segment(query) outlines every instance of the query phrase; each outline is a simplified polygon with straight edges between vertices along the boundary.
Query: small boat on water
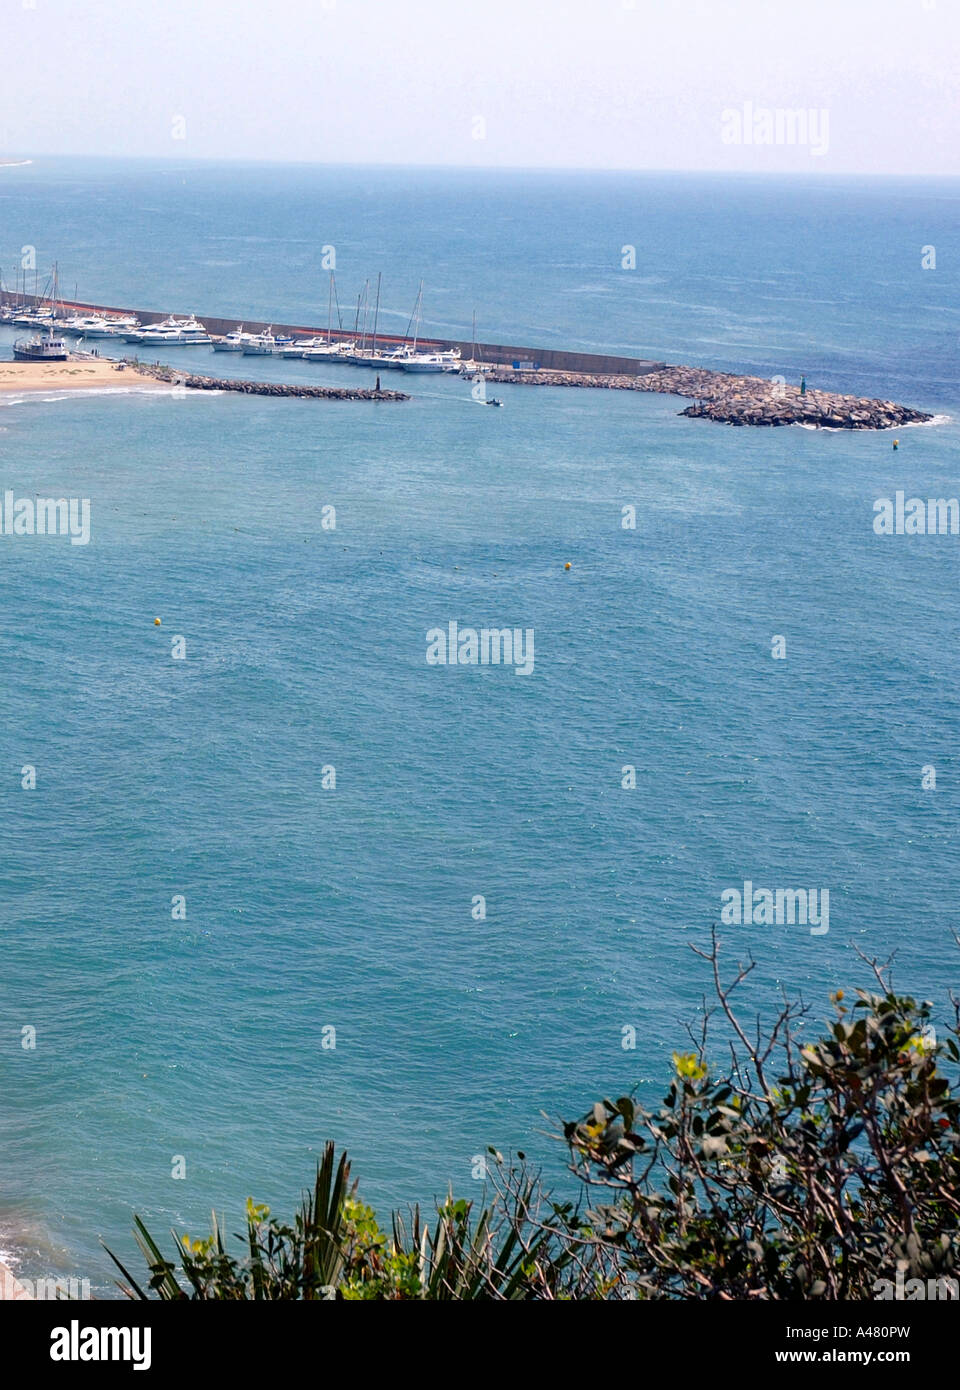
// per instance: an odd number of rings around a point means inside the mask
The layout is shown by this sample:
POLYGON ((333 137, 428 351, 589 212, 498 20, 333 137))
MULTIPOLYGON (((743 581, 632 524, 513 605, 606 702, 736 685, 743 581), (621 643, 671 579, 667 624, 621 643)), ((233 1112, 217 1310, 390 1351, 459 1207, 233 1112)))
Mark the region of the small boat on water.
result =
POLYGON ((40 334, 29 340, 16 340, 13 346, 13 358, 18 361, 66 361, 69 355, 64 337, 53 334, 52 327, 44 334, 40 334))

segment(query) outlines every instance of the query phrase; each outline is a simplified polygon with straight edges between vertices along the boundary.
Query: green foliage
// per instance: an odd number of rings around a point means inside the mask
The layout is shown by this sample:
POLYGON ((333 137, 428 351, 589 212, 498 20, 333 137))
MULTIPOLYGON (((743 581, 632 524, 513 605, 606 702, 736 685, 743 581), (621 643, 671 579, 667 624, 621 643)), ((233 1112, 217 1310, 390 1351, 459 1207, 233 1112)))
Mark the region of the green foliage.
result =
POLYGON ((131 1297, 171 1299, 513 1300, 518 1299, 872 1299, 882 1279, 951 1276, 960 1262, 960 1102, 955 1075, 960 1056, 957 1017, 936 1041, 927 1005, 893 992, 886 974, 871 961, 879 989, 857 991, 851 1006, 837 990, 834 1020, 820 1038, 804 1044, 798 1027, 804 1011, 787 1004, 768 1033, 741 1026, 730 997, 753 967, 741 968, 731 986, 721 984, 717 938, 708 954, 731 1060, 720 1074, 707 1061, 708 1013, 697 1051, 673 1054, 673 1074, 660 1107, 648 1111, 632 1096, 596 1102, 584 1117, 561 1127, 583 1204, 551 1201, 523 1159, 509 1166, 492 1149, 491 1193, 482 1205, 448 1196, 428 1221, 415 1207, 406 1219, 394 1212, 387 1233, 350 1183, 349 1164, 327 1144, 313 1185, 290 1226, 277 1223, 267 1208, 248 1202, 241 1253, 231 1253, 215 1216, 210 1237, 195 1241, 175 1235, 175 1260, 167 1260, 138 1217, 135 1235, 150 1274, 145 1290, 116 1259, 131 1297))

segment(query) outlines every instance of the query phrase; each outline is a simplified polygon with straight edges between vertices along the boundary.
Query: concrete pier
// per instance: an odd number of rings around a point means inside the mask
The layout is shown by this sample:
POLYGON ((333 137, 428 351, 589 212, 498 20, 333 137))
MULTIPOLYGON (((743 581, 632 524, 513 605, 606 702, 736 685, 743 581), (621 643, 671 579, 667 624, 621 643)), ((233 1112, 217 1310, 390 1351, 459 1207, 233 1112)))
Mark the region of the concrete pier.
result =
MULTIPOLYGON (((594 374, 628 373, 634 375, 663 368, 664 363, 628 357, 519 346, 478 343, 476 347, 483 363, 510 366, 515 362, 533 362, 540 368, 594 374)), ((213 336, 222 336, 241 329, 257 334, 271 329, 278 336, 328 336, 324 325, 302 325, 218 317, 198 312, 198 317, 213 336)), ((183 317, 183 310, 162 310, 134 309, 81 302, 61 301, 65 312, 86 315, 134 315, 145 326, 160 322, 172 315, 183 317)), ((427 352, 458 349, 466 360, 472 358, 475 344, 459 340, 450 340, 419 336, 417 340, 418 349, 427 352)), ((377 331, 377 347, 390 348, 411 343, 405 336, 377 331)), ((1 292, 0 302, 11 306, 23 303, 29 307, 42 302, 31 296, 18 296, 10 292, 1 292)), ((332 329, 329 336, 334 340, 355 341, 361 335, 350 329, 332 329)))

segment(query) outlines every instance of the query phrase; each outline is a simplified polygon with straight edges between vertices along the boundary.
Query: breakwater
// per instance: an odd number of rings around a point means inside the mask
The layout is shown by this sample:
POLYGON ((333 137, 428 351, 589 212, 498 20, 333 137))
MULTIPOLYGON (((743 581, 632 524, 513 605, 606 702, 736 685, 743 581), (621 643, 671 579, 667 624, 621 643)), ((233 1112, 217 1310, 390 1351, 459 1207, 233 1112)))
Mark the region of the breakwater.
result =
POLYGON ((496 368, 486 379, 503 383, 615 389, 671 394, 695 400, 679 414, 692 418, 706 418, 719 423, 773 427, 800 424, 832 429, 883 429, 931 421, 933 415, 889 401, 802 388, 781 381, 680 366, 666 366, 639 376, 615 374, 597 376, 568 372, 535 372, 496 368))
MULTIPOLYGON (((670 394, 693 399, 680 415, 734 425, 779 426, 798 424, 831 429, 884 429, 931 421, 932 414, 889 401, 790 385, 780 378, 763 378, 635 358, 570 351, 419 337, 416 346, 426 351, 459 349, 465 363, 478 360, 490 381, 510 384, 635 390, 670 394)), ((252 382, 245 383, 194 376, 195 389, 219 389, 269 395, 295 395, 337 399, 409 399, 404 393, 341 388, 278 387, 252 382)), ((313 325, 271 324, 202 315, 203 323, 216 336, 244 328, 252 333, 272 330, 281 335, 327 336, 327 329, 313 325)), ((167 318, 167 311, 139 310, 80 302, 64 303, 63 311, 90 314, 133 314, 145 325, 167 318)), ((378 332, 376 346, 387 349, 412 343, 407 337, 378 332)), ((33 297, 0 292, 0 304, 41 303, 33 297)), ((330 337, 340 340, 355 340, 358 333, 332 328, 330 337)))
POLYGON ((143 363, 135 359, 126 359, 128 365, 138 374, 188 389, 229 392, 262 396, 337 400, 398 402, 409 400, 410 395, 398 391, 343 387, 324 387, 221 378, 180 371, 175 368, 143 363))

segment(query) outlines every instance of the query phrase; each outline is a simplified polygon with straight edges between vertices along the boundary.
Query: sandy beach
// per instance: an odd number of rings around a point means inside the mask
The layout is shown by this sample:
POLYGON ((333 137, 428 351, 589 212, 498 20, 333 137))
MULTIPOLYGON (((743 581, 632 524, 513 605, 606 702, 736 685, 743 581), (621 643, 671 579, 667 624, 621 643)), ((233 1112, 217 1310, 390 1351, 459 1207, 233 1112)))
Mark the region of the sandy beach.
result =
POLYGON ((53 391, 132 386, 147 389, 153 388, 162 389, 165 384, 129 369, 117 370, 115 364, 106 360, 93 361, 78 359, 61 362, 0 362, 0 394, 30 391, 53 391))

